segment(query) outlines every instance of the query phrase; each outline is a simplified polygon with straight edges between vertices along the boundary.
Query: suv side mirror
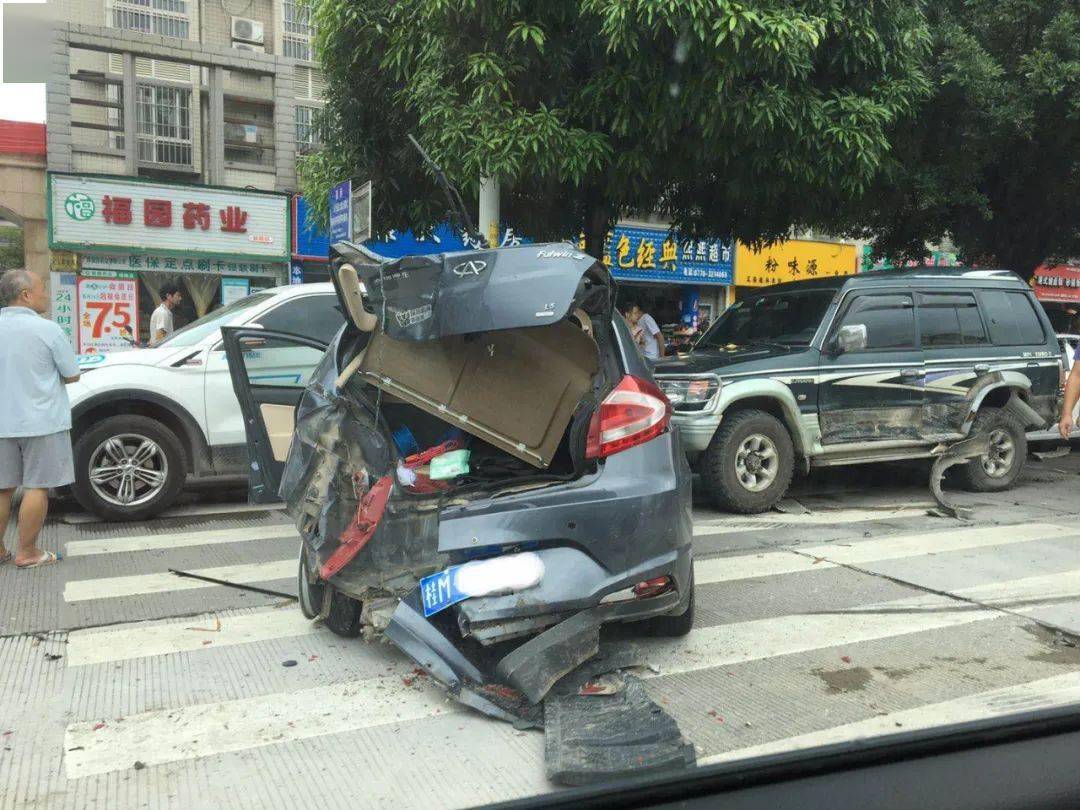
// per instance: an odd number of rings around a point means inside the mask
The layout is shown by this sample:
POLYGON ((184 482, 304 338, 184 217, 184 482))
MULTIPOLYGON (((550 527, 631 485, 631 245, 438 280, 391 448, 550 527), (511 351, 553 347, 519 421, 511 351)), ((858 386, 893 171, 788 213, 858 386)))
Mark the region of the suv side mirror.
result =
POLYGON ((838 353, 842 353, 861 350, 866 348, 867 344, 867 328, 865 324, 848 324, 840 327, 837 337, 836 346, 838 353))

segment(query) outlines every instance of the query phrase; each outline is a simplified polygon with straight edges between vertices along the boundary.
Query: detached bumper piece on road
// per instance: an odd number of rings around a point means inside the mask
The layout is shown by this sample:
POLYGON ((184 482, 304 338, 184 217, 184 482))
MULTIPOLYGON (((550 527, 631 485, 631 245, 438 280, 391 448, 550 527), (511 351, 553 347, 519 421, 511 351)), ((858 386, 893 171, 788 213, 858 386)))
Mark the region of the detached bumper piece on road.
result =
POLYGON ((296 426, 280 490, 304 540, 300 607, 341 634, 389 639, 464 705, 522 728, 545 728, 548 772, 557 781, 576 785, 623 774, 693 765, 695 756, 674 722, 623 669, 642 664, 624 651, 599 654, 602 624, 691 613, 689 473, 676 437, 667 430, 668 405, 657 389, 625 366, 612 316, 613 294, 604 268, 576 250, 541 248, 480 252, 466 263, 461 257, 415 257, 387 266, 352 268, 335 276, 352 322, 328 350, 296 411, 296 426), (604 675, 604 687, 585 687, 585 681, 604 675), (633 421, 613 427, 608 413, 633 421))

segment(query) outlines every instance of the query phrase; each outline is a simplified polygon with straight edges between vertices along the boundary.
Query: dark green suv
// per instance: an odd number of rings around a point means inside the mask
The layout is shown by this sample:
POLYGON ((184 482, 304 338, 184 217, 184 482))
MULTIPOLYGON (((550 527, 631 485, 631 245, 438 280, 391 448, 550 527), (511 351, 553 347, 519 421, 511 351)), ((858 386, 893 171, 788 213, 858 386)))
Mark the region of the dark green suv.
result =
POLYGON ((990 452, 957 468, 965 486, 978 492, 1009 489, 1020 474, 1026 459, 1026 430, 1043 426, 1055 419, 1062 372, 1062 355, 1049 320, 1028 286, 1011 271, 915 268, 776 285, 737 302, 703 335, 689 355, 657 364, 654 376, 671 401, 684 446, 718 506, 738 512, 758 512, 771 508, 787 491, 796 462, 809 467, 854 464, 935 456, 959 440, 984 432, 990 434, 990 452))

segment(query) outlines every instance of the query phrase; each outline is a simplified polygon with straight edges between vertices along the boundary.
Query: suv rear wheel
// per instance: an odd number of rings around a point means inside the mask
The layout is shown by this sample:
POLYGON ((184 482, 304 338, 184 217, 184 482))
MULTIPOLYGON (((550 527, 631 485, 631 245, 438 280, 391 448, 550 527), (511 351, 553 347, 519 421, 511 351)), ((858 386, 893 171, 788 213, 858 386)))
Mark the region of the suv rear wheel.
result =
POLYGON ((135 521, 154 515, 171 505, 179 493, 186 477, 186 457, 182 444, 173 431, 155 419, 139 415, 124 414, 108 418, 92 426, 80 436, 74 446, 75 478, 72 491, 77 501, 87 510, 106 520, 117 521, 135 521))
POLYGON ((769 509, 783 497, 789 487, 794 468, 794 451, 790 435, 783 423, 769 413, 754 409, 747 409, 725 417, 713 438, 703 460, 702 473, 705 483, 715 502, 720 508, 741 513, 756 513, 769 509))
POLYGON ((977 492, 995 492, 1011 488, 1021 473, 1026 462, 1027 442, 1024 428, 1003 408, 986 407, 980 410, 971 428, 971 435, 990 434, 990 452, 985 456, 973 459, 965 465, 956 468, 959 484, 966 489, 977 492))

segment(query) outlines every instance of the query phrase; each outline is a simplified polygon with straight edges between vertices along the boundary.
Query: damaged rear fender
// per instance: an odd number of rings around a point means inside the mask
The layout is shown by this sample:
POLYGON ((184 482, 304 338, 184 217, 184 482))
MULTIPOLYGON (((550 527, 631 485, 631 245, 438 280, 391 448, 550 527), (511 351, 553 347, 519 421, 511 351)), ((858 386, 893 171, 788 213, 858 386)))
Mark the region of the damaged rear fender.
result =
POLYGON ((977 413, 983 406, 1002 407, 1008 408, 1022 423, 1026 429, 1043 428, 1054 416, 1054 397, 1042 397, 1048 402, 1038 402, 1032 407, 1031 380, 1024 374, 1018 371, 1007 370, 992 373, 980 378, 970 390, 970 403, 962 427, 962 432, 965 436, 969 433, 977 413))

